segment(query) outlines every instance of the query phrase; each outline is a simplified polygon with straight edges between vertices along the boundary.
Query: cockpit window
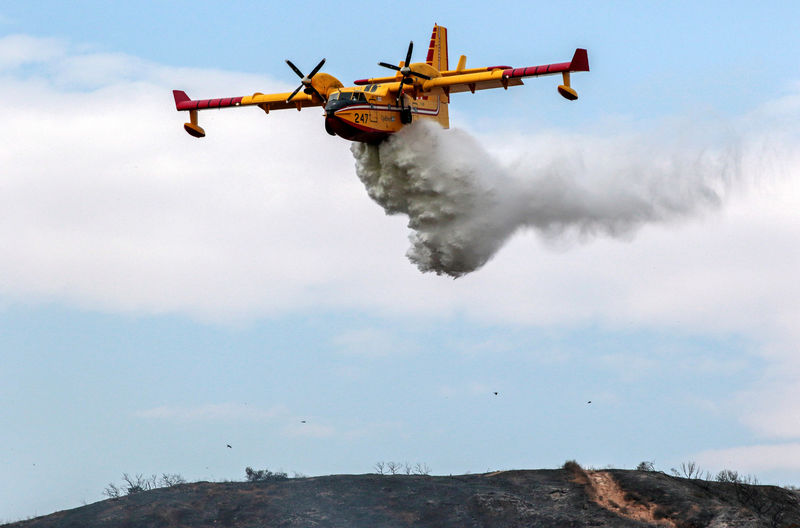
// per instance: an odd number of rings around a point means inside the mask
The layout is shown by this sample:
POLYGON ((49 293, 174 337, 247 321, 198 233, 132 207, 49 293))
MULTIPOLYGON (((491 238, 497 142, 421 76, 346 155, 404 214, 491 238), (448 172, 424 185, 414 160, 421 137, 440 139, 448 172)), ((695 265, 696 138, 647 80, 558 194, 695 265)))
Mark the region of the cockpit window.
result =
POLYGON ((330 100, 354 101, 365 102, 367 101, 365 94, 362 92, 338 92, 331 96, 330 100))

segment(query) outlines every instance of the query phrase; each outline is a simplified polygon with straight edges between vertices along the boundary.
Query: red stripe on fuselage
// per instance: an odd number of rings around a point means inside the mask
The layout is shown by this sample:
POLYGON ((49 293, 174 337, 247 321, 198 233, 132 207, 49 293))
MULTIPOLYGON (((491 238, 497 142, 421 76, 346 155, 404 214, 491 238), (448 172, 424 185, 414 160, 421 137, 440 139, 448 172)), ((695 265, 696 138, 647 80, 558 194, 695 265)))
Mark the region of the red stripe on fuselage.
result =
POLYGON ((392 134, 386 131, 374 131, 360 128, 352 124, 334 116, 326 116, 326 126, 331 131, 343 138, 352 141, 357 141, 372 144, 378 144, 392 134))
MULTIPOLYGON (((401 107, 388 105, 384 106, 376 105, 349 105, 338 110, 334 113, 357 110, 387 111, 400 112, 401 107)), ((434 109, 417 108, 417 109, 410 105, 405 108, 411 107, 413 113, 417 113, 425 115, 439 115, 439 105, 442 103, 437 102, 437 107, 434 109)))

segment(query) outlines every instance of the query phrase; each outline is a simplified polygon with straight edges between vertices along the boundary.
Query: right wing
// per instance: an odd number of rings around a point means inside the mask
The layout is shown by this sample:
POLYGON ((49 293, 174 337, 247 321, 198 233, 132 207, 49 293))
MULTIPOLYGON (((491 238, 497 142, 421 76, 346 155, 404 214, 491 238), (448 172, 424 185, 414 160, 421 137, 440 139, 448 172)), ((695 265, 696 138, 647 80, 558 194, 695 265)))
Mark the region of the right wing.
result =
POLYGON ((496 67, 490 68, 485 71, 460 73, 456 71, 444 72, 442 76, 421 82, 423 92, 442 91, 446 94, 469 91, 473 92, 478 90, 522 85, 522 78, 556 74, 561 73, 564 77, 564 85, 559 87, 559 91, 565 98, 572 99, 577 98, 577 94, 569 87, 569 73, 575 71, 589 71, 588 58, 586 49, 577 49, 571 61, 567 62, 520 68, 496 67))

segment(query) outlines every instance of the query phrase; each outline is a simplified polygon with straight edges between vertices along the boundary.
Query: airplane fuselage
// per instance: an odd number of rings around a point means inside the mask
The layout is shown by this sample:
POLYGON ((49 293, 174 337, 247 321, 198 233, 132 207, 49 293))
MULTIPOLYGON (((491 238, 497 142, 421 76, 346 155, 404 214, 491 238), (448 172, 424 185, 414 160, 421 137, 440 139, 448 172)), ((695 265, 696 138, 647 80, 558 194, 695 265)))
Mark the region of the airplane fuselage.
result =
POLYGON ((386 89, 376 83, 362 87, 344 89, 332 94, 324 106, 326 131, 332 135, 337 135, 345 139, 373 144, 379 143, 392 134, 400 130, 403 126, 421 118, 438 119, 443 107, 438 97, 428 97, 414 98, 406 94, 402 95, 402 102, 397 98, 388 94, 386 89))

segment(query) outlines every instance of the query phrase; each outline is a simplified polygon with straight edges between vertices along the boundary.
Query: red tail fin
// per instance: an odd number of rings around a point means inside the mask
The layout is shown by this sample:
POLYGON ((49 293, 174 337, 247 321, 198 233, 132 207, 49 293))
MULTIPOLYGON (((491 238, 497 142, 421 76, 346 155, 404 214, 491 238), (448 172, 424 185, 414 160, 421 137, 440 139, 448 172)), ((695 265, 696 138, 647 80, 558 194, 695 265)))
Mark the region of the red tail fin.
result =
POLYGON ((589 67, 587 51, 588 50, 579 48, 575 52, 569 67, 569 71, 589 71, 589 67))
POLYGON ((444 71, 449 69, 448 60, 447 37, 447 28, 435 24, 433 29, 427 56, 426 62, 440 71, 444 71))
POLYGON ((173 94, 176 106, 176 109, 180 109, 179 107, 180 103, 188 102, 191 101, 190 97, 183 91, 177 90, 173 90, 173 94))

